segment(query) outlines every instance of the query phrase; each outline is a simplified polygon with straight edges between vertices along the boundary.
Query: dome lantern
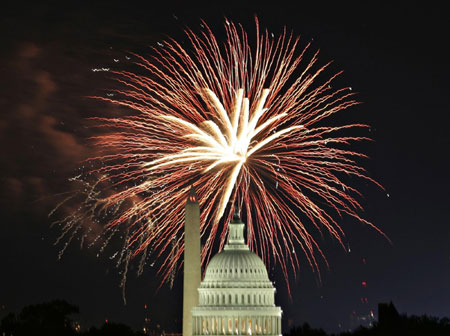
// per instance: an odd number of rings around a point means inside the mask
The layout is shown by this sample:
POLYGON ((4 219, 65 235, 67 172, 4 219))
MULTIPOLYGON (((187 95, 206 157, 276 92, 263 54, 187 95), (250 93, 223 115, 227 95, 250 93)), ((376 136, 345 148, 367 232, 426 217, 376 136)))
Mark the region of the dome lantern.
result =
POLYGON ((233 216, 233 220, 229 223, 228 228, 228 239, 227 243, 224 248, 224 250, 235 249, 248 249, 248 247, 245 243, 244 236, 244 230, 245 224, 241 221, 239 212, 237 207, 235 204, 235 211, 233 216))

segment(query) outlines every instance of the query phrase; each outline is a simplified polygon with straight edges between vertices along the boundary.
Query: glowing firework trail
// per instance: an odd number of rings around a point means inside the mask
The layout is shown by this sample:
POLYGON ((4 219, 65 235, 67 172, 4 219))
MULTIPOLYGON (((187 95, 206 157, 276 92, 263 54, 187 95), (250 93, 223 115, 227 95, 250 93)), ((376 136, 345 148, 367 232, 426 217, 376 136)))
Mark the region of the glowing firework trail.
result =
POLYGON ((226 232, 226 225, 232 214, 230 203, 236 200, 242 206, 247 222, 249 245, 268 261, 279 262, 287 277, 287 265, 293 265, 294 273, 300 263, 295 250, 300 247, 314 271, 318 269, 316 254, 323 255, 311 232, 311 228, 328 232, 343 245, 343 232, 334 217, 346 214, 377 229, 357 213, 362 209, 355 197, 360 193, 343 181, 342 176, 353 176, 372 181, 355 159, 366 156, 344 148, 352 142, 369 139, 362 137, 344 136, 350 129, 368 127, 360 124, 331 127, 323 126, 322 120, 357 103, 350 88, 332 90, 331 83, 339 74, 325 80, 318 78, 328 65, 317 67, 317 53, 307 58, 309 45, 297 53, 299 39, 284 31, 279 38, 272 38, 267 31, 260 32, 257 20, 255 48, 250 48, 246 31, 227 21, 225 27, 227 37, 224 45, 220 45, 208 27, 199 35, 186 30, 190 46, 184 47, 172 38, 155 48, 151 58, 134 55, 141 72, 113 72, 124 88, 115 92, 117 98, 95 97, 134 110, 130 116, 119 118, 97 118, 99 126, 114 130, 94 139, 103 152, 87 161, 97 166, 89 173, 102 175, 97 184, 103 187, 108 180, 111 187, 100 191, 95 202, 85 203, 89 214, 104 212, 108 222, 103 231, 116 233, 122 225, 128 233, 126 247, 136 255, 149 248, 160 261, 164 281, 171 277, 183 250, 183 211, 190 184, 194 183, 202 211, 203 263, 209 258, 213 244, 218 238, 223 245, 226 232))

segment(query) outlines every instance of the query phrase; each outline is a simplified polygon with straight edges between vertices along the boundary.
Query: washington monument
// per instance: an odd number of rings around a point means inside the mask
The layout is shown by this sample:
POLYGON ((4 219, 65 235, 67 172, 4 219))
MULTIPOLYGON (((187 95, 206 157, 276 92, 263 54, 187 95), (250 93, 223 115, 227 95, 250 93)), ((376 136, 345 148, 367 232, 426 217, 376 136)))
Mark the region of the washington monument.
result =
POLYGON ((192 186, 187 199, 185 210, 184 255, 184 276, 183 299, 183 336, 192 336, 192 308, 198 305, 198 290, 201 280, 201 268, 200 233, 200 212, 197 197, 194 189, 192 186))

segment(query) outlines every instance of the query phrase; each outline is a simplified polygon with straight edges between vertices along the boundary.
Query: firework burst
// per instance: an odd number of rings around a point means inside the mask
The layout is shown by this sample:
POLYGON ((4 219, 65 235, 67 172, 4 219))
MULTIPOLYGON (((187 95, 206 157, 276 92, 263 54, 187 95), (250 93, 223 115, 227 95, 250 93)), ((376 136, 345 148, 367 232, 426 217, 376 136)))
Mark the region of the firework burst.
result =
MULTIPOLYGON (((341 135, 366 125, 323 126, 323 119, 357 104, 350 88, 332 89, 331 84, 339 74, 319 80, 327 66, 317 66, 317 52, 308 58, 310 44, 299 50, 299 40, 285 30, 277 39, 266 31, 261 31, 256 19, 256 41, 249 44, 247 33, 239 26, 227 21, 225 25, 226 37, 224 44, 219 43, 207 25, 199 35, 186 29, 189 46, 185 47, 171 38, 153 49, 153 56, 147 58, 133 54, 139 72, 113 72, 122 89, 116 91, 114 97, 94 97, 132 110, 129 116, 117 118, 94 118, 99 126, 109 131, 93 139, 101 154, 86 160, 95 167, 88 172, 97 179, 85 188, 87 197, 79 208, 77 217, 64 220, 63 236, 73 237, 85 221, 107 221, 99 235, 107 245, 112 236, 124 233, 124 252, 117 253, 118 263, 128 263, 129 258, 142 254, 144 259, 150 253, 161 261, 159 271, 164 281, 171 281, 183 251, 183 224, 185 200, 191 184, 195 186, 201 208, 202 261, 207 263, 213 246, 224 243, 227 223, 232 214, 231 203, 238 202, 246 219, 248 244, 267 262, 278 262, 287 278, 289 264, 296 271, 300 265, 297 250, 302 251, 314 271, 320 270, 316 255, 325 258, 311 231, 328 232, 344 246, 344 234, 335 217, 349 215, 379 231, 376 227, 359 215, 361 207, 357 200, 359 192, 341 179, 345 174, 374 182, 357 161, 363 154, 346 149, 352 142, 371 139, 363 137, 341 135)), ((141 258, 140 273, 144 263, 141 258)))

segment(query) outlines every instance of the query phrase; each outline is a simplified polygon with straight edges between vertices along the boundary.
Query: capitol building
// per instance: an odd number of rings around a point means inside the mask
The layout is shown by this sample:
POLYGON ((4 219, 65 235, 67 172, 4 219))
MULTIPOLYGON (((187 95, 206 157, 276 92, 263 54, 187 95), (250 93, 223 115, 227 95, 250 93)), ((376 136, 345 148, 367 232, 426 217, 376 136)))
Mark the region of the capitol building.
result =
POLYGON ((274 296, 276 290, 270 280, 264 263, 257 255, 249 250, 244 238, 244 229, 245 225, 241 220, 237 211, 228 226, 228 240, 223 250, 211 259, 205 271, 204 278, 198 287, 196 304, 192 306, 190 320, 190 331, 192 336, 209 335, 281 335, 281 318, 282 312, 280 307, 275 306, 274 296))

